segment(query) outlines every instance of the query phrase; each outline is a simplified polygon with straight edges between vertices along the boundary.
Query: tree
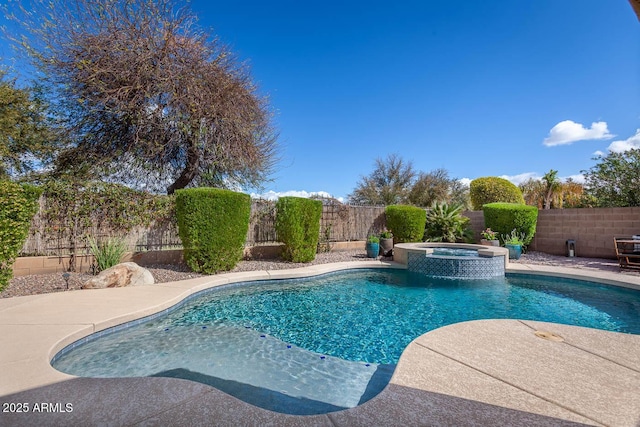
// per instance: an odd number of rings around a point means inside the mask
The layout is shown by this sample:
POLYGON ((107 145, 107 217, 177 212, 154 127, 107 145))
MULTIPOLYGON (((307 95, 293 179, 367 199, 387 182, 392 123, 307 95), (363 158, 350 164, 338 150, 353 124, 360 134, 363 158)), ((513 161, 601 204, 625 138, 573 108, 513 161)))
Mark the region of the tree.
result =
POLYGON ((591 207, 589 198, 585 197, 584 191, 584 187, 581 183, 575 182, 573 179, 569 178, 561 185, 562 208, 568 208, 591 207))
POLYGON ((196 26, 196 16, 177 0, 34 0, 38 14, 25 10, 19 1, 15 8, 23 12, 15 21, 24 22, 28 38, 20 43, 28 51, 46 80, 57 91, 53 98, 61 100, 58 106, 65 113, 74 146, 59 155, 56 172, 78 175, 99 175, 156 188, 165 187, 168 194, 188 186, 200 185, 227 186, 231 184, 256 186, 266 180, 276 161, 276 136, 271 124, 271 114, 265 98, 259 96, 246 66, 239 62, 227 47, 196 26))
POLYGON ((471 210, 470 189, 469 185, 464 183, 457 179, 452 179, 448 202, 449 204, 461 206, 463 210, 471 210))
POLYGON ((558 171, 552 169, 544 175, 542 179, 544 186, 543 203, 544 201, 544 209, 551 209, 551 204, 555 196, 560 192, 561 188, 561 184, 557 176, 558 171))
POLYGON ((348 197, 350 202, 358 204, 387 205, 392 205, 406 202, 415 174, 412 163, 406 162, 396 154, 390 154, 386 159, 376 158, 374 170, 368 177, 362 177, 354 190, 348 197))
POLYGON ((564 183, 554 179, 546 173, 544 178, 538 179, 531 178, 519 185, 521 191, 527 205, 537 206, 540 209, 556 209, 586 207, 591 205, 588 199, 583 197, 584 189, 583 185, 568 177, 564 183), (551 201, 547 208, 546 201, 551 201), (549 194, 550 186, 552 191, 549 194), (551 186, 549 180, 553 183, 551 186))
POLYGON ((522 193, 526 204, 529 205, 536 206, 540 209, 542 209, 544 202, 544 183, 540 179, 530 178, 525 181, 518 185, 518 186, 522 193))
POLYGON ((441 168, 428 172, 420 172, 417 178, 411 187, 408 196, 408 202, 414 205, 422 207, 429 207, 436 203, 447 203, 457 205, 461 205, 464 209, 469 206, 468 186, 463 184, 455 178, 450 178, 447 170, 441 168))
POLYGON ((481 177, 473 180, 470 184, 470 194, 473 210, 481 210, 484 204, 499 202, 524 204, 524 199, 521 190, 514 184, 504 178, 494 177, 481 177))
POLYGON ((47 105, 40 96, 37 88, 17 88, 15 80, 7 79, 6 73, 0 70, 0 179, 14 178, 45 167, 50 162, 58 144, 54 129, 47 116, 47 105))
POLYGON ((623 207, 640 206, 640 149, 635 148, 621 153, 610 152, 607 156, 594 158, 600 162, 587 171, 581 171, 585 176, 585 189, 588 197, 595 198, 599 207, 623 207))
POLYGON ((558 171, 552 169, 540 179, 531 178, 522 183, 518 186, 522 193, 526 204, 536 206, 540 209, 544 209, 559 208, 563 208, 562 189, 563 185, 557 176, 558 171))

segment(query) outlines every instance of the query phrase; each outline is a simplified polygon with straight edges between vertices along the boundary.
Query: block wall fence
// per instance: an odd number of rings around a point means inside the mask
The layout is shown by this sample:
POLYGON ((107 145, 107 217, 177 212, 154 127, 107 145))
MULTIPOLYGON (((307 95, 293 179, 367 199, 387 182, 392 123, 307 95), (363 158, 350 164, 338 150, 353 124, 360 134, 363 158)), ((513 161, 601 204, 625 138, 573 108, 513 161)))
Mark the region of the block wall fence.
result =
MULTIPOLYGON (((640 207, 628 207, 624 208, 596 208, 539 210, 536 234, 528 249, 555 255, 566 255, 566 240, 573 239, 576 243, 576 256, 581 257, 609 258, 616 259, 613 238, 636 235, 640 235, 640 207)), ((463 214, 470 218, 476 239, 480 238, 480 232, 484 227, 483 211, 467 211, 463 214)))
MULTIPOLYGON (((576 256, 581 257, 608 258, 615 259, 614 237, 640 235, 640 207, 628 208, 597 208, 546 210, 539 211, 536 235, 528 249, 555 255, 566 255, 566 240, 571 239, 576 240, 576 256)), ((343 218, 329 216, 323 219, 323 226, 330 223, 331 238, 329 243, 321 239, 321 250, 335 251, 362 248, 364 254, 364 239, 367 232, 377 232, 384 228, 384 208, 372 208, 348 207, 355 212, 347 212, 343 207, 340 213, 343 218), (351 241, 346 241, 345 236, 352 237, 351 241)), ((69 255, 49 255, 51 256, 19 257, 13 267, 14 275, 42 274, 68 271, 71 259, 69 255)), ((179 263, 182 259, 182 249, 172 250, 154 250, 134 253, 128 258, 142 265, 179 263)), ((257 243, 248 239, 244 255, 249 258, 277 258, 281 246, 276 242, 257 243)), ((475 241, 480 241, 480 232, 485 228, 483 211, 466 211, 462 214, 470 219, 470 226, 474 232, 475 241)), ((88 271, 93 262, 91 255, 77 255, 74 260, 76 271, 88 271)))

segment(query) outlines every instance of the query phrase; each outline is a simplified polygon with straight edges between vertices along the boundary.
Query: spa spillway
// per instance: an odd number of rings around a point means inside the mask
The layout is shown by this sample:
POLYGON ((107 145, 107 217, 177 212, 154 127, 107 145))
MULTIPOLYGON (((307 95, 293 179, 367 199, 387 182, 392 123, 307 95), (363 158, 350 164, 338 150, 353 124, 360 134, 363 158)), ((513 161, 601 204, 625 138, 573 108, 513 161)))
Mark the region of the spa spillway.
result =
POLYGON ((442 243, 406 243, 394 245, 394 260, 407 265, 408 270, 435 277, 462 279, 485 279, 497 277, 504 277, 506 267, 508 263, 508 250, 500 247, 492 247, 470 244, 442 243))

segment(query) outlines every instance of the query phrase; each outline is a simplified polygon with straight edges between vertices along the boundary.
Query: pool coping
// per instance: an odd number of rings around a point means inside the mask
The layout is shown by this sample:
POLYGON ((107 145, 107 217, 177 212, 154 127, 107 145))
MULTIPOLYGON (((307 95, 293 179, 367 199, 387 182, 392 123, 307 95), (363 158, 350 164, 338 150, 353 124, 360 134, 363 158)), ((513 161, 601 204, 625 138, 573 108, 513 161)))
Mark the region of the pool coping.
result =
MULTIPOLYGON (((48 362, 58 351, 77 340, 99 331, 165 310, 198 291, 222 285, 247 281, 306 277, 354 268, 407 268, 399 263, 383 261, 359 261, 316 265, 295 269, 229 273, 176 282, 126 288, 75 291, 0 299, 0 401, 3 405, 22 402, 29 405, 30 413, 0 412, 0 423, 28 425, 173 424, 186 416, 195 423, 210 424, 213 416, 217 423, 297 425, 440 425, 468 423, 472 420, 479 424, 507 425, 520 424, 553 425, 577 423, 595 425, 637 425, 640 421, 640 336, 549 323, 513 320, 485 320, 459 323, 432 331, 416 339, 405 349, 390 383, 378 396, 356 408, 317 416, 292 416, 260 409, 203 384, 168 378, 97 379, 79 378, 56 371, 48 362), (538 337, 563 336, 563 343, 538 337), (47 403, 48 412, 43 412, 41 403, 47 403), (72 412, 67 411, 66 403, 72 404, 72 412)), ((598 282, 640 290, 640 277, 593 270, 509 263, 507 273, 550 275, 598 282)))

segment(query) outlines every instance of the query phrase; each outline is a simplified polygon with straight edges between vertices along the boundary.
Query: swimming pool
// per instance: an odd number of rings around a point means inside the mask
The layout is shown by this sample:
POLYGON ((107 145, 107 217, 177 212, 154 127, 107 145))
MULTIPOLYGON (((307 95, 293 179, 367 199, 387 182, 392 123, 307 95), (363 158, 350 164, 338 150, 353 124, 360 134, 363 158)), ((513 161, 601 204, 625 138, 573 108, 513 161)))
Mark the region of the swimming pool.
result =
POLYGON ((411 340, 430 330, 460 321, 493 318, 515 318, 563 323, 640 334, 640 292, 573 280, 514 275, 501 279, 460 281, 430 278, 403 270, 357 270, 306 279, 259 282, 220 288, 184 302, 167 316, 157 317, 63 351, 51 362, 56 369, 75 375, 96 377, 167 376, 191 379, 209 384, 258 406, 286 413, 321 413, 355 406, 376 395, 386 384, 401 353, 411 340))

